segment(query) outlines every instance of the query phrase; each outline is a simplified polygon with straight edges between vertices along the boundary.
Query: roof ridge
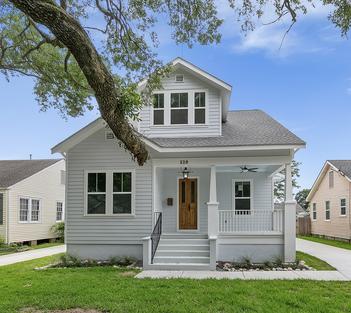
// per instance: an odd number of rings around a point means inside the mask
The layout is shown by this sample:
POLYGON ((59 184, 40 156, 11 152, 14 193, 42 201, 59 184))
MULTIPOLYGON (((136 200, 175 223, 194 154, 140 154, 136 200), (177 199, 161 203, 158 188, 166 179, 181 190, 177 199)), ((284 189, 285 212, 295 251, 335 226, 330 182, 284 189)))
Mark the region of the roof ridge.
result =
POLYGON ((10 161, 8 162, 13 162, 20 161, 18 162, 29 161, 59 161, 64 159, 62 158, 51 158, 53 159, 48 158, 46 159, 31 159, 33 160, 27 159, 6 159, 0 160, 0 162, 5 162, 10 161))

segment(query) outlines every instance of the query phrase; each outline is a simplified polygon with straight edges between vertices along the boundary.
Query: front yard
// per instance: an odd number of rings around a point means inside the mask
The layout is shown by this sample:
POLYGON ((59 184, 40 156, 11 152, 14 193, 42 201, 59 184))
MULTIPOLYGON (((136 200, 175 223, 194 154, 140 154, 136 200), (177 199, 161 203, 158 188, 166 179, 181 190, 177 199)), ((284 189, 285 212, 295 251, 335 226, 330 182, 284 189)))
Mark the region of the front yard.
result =
POLYGON ((53 261, 57 256, 41 259, 4 267, 0 267, 0 313, 18 312, 25 308, 35 308, 43 311, 48 310, 74 308, 96 309, 104 312, 167 312, 171 313, 182 312, 265 312, 269 313, 290 312, 318 313, 345 312, 351 312, 351 283, 345 282, 287 281, 258 281, 200 280, 139 280, 132 278, 135 272, 108 267, 65 269, 53 269, 38 271, 32 269, 37 266, 43 266, 53 261))

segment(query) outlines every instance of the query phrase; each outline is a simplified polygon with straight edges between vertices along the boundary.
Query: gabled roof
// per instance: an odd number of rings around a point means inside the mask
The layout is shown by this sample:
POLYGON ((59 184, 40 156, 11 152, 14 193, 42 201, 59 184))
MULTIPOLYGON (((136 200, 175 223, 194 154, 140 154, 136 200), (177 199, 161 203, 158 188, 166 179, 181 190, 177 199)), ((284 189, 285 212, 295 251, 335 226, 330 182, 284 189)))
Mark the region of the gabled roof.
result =
POLYGON ((306 201, 310 201, 313 196, 317 190, 321 182, 325 175, 331 167, 334 171, 341 173, 340 174, 343 176, 349 181, 351 182, 351 160, 327 160, 324 165, 317 178, 313 185, 309 194, 306 201))
POLYGON ((236 111, 229 111, 227 117, 227 121, 222 124, 222 136, 214 137, 197 137, 175 138, 148 138, 148 140, 153 142, 159 146, 165 148, 203 147, 217 147, 260 146, 305 146, 305 142, 264 112, 260 110, 238 110, 236 111))
POLYGON ((52 165, 63 159, 43 159, 41 160, 0 160, 0 188, 6 188, 11 186, 31 176, 52 165))
MULTIPOLYGON (((229 111, 227 122, 222 123, 222 136, 210 137, 158 138, 150 138, 142 137, 146 144, 153 149, 159 152, 173 152, 172 149, 177 149, 178 152, 182 148, 196 152, 202 150, 211 151, 214 149, 221 149, 225 151, 229 149, 239 149, 243 150, 258 149, 295 149, 305 147, 305 142, 264 112, 260 110, 246 110, 242 111, 229 111)), ((97 119, 68 138, 52 148, 52 153, 65 152, 98 130, 107 126, 101 117, 97 119)))

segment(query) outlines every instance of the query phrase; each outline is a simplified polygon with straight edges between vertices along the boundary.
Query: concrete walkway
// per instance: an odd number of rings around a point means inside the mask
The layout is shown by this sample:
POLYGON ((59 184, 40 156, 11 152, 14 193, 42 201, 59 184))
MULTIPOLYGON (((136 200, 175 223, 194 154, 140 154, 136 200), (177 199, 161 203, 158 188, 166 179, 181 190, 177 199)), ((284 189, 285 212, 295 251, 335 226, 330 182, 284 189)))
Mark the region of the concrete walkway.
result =
POLYGON ((174 279, 178 278, 187 279, 222 279, 237 280, 235 279, 244 280, 296 280, 300 279, 326 281, 347 281, 348 279, 343 275, 337 271, 265 271, 226 272, 210 271, 161 271, 151 270, 149 271, 144 271, 135 276, 137 278, 142 279, 146 278, 157 279, 174 279))
POLYGON ((61 246, 56 246, 52 247, 26 251, 24 252, 12 253, 14 254, 4 255, 0 256, 0 266, 8 265, 20 262, 36 259, 53 255, 66 252, 66 246, 64 245, 59 245, 61 246))
POLYGON ((297 245, 296 249, 303 252, 307 253, 320 259, 325 261, 335 268, 348 279, 351 280, 351 250, 344 249, 331 246, 310 241, 307 240, 297 239, 297 245))

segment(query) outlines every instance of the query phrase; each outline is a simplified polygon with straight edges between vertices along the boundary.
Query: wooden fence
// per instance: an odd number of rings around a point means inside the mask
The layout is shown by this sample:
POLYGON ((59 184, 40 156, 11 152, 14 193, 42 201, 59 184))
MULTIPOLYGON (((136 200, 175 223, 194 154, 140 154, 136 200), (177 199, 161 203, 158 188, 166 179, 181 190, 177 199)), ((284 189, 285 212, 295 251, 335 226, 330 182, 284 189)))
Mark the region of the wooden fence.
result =
POLYGON ((298 216, 296 220, 296 234, 299 235, 310 235, 311 233, 311 223, 310 216, 298 216))

